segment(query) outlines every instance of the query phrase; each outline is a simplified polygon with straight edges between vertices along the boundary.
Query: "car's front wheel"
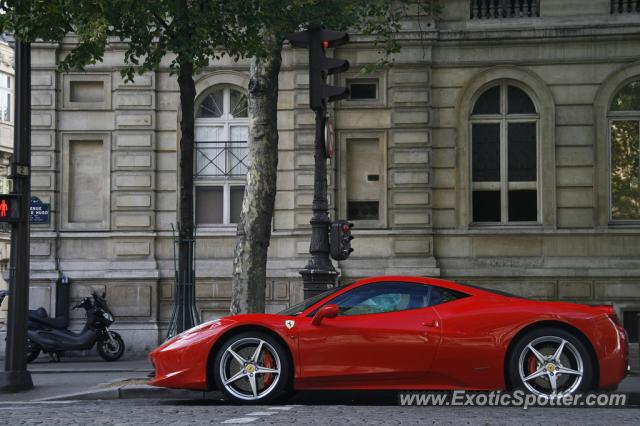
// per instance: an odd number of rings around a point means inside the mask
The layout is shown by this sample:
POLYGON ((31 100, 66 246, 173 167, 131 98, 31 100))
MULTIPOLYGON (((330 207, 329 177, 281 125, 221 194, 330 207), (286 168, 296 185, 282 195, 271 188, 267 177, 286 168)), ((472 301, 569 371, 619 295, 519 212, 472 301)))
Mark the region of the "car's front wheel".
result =
POLYGON ((595 364, 590 352, 581 340, 571 333, 559 328, 541 328, 530 332, 520 338, 513 348, 508 363, 508 372, 511 384, 516 388, 522 389, 539 396, 554 398, 576 393, 588 391, 593 388, 595 377, 595 364))
POLYGON ((260 332, 243 332, 231 337, 219 349, 216 354, 213 366, 213 373, 217 387, 229 400, 240 403, 267 403, 285 394, 288 390, 292 370, 286 348, 279 340, 268 334, 260 332))

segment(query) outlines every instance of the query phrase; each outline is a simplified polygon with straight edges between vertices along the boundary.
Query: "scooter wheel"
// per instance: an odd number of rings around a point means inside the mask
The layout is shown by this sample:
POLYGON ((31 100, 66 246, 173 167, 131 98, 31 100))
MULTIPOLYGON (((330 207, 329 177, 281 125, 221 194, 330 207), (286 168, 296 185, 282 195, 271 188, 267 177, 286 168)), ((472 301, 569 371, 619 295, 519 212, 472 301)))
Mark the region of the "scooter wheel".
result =
POLYGON ((106 361, 115 361, 119 359, 123 355, 125 350, 125 346, 124 342, 122 338, 118 333, 113 331, 109 331, 109 332, 113 338, 113 342, 106 336, 102 339, 97 342, 97 350, 99 355, 106 361))
POLYGON ((40 352, 41 351, 39 347, 32 342, 28 337, 27 339, 27 363, 31 363, 32 362, 39 356, 40 352))

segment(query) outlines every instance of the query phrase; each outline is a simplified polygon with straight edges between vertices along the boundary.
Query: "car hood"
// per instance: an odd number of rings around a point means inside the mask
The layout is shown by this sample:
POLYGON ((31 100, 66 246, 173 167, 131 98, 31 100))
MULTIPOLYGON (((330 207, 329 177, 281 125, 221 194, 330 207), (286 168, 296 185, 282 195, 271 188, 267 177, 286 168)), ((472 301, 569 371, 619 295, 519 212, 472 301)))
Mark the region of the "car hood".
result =
POLYGON ((244 325, 251 325, 262 326, 274 331, 284 328, 284 321, 294 317, 290 317, 276 314, 239 314, 208 321, 191 328, 168 340, 159 346, 155 351, 160 351, 164 348, 174 345, 181 341, 188 342, 211 337, 222 333, 231 328, 244 325))

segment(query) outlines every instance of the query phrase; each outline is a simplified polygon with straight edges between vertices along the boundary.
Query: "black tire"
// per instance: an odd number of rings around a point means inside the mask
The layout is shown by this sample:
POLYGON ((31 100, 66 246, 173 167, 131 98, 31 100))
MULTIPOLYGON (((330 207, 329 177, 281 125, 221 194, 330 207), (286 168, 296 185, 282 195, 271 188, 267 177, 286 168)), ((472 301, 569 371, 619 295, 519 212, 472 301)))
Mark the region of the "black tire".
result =
POLYGON ((40 347, 36 344, 34 344, 28 337, 27 340, 27 363, 30 363, 37 359, 41 351, 40 347))
POLYGON ((550 374, 554 375, 557 389, 562 395, 580 393, 591 391, 595 386, 596 372, 595 363, 591 352, 585 345, 581 339, 571 332, 556 327, 546 327, 533 330, 520 337, 513 348, 507 361, 507 372, 510 383, 513 389, 520 389, 530 393, 553 394, 550 374), (549 357, 554 355, 563 340, 565 341, 560 360, 549 360, 542 364, 533 352, 527 347, 530 343, 542 356, 549 357), (578 374, 572 373, 561 373, 562 370, 557 370, 558 366, 576 371, 583 371, 578 383, 578 374), (524 378, 539 371, 541 375, 525 382, 524 378))
POLYGON ((112 362, 117 360, 121 358, 124 353, 125 349, 125 345, 123 339, 118 333, 113 331, 108 331, 111 335, 116 343, 112 344, 111 340, 106 335, 101 339, 97 341, 97 350, 99 355, 106 361, 112 362))
MULTIPOLYGON (((221 391, 226 399, 232 402, 242 404, 266 404, 290 394, 293 367, 291 363, 288 349, 276 338, 266 333, 257 331, 248 331, 232 336, 223 343, 215 355, 213 363, 210 367, 217 389, 221 391), (266 381, 267 374, 261 374, 255 373, 256 386, 265 387, 257 392, 265 392, 263 396, 256 397, 248 396, 253 399, 244 399, 236 395, 243 393, 239 388, 241 384, 248 388, 250 382, 248 376, 240 378, 231 385, 232 392, 223 383, 221 365, 223 361, 229 366, 228 362, 240 364, 237 360, 229 361, 229 355, 224 356, 228 349, 235 345, 242 345, 245 341, 246 349, 240 347, 242 352, 238 354, 244 357, 246 352, 250 355, 257 347, 252 346, 251 340, 261 340, 265 343, 256 363, 257 368, 264 367, 266 354, 270 356, 272 361, 276 366, 266 367, 276 369, 279 361, 280 374, 270 376, 272 381, 269 385, 266 381), (277 359, 271 355, 272 350, 277 354, 277 359), (236 383, 246 380, 247 383, 240 383, 236 387, 236 383)), ((238 368, 236 373, 243 368, 238 368)))

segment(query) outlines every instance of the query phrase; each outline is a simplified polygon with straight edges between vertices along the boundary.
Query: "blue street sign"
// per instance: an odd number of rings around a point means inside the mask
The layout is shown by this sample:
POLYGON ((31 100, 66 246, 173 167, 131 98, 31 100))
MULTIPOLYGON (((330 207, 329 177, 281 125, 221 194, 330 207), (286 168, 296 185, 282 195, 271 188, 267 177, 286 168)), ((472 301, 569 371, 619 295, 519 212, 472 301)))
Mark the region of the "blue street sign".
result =
POLYGON ((49 212, 49 204, 45 204, 37 197, 31 197, 30 204, 30 224, 49 224, 50 219, 49 212))

